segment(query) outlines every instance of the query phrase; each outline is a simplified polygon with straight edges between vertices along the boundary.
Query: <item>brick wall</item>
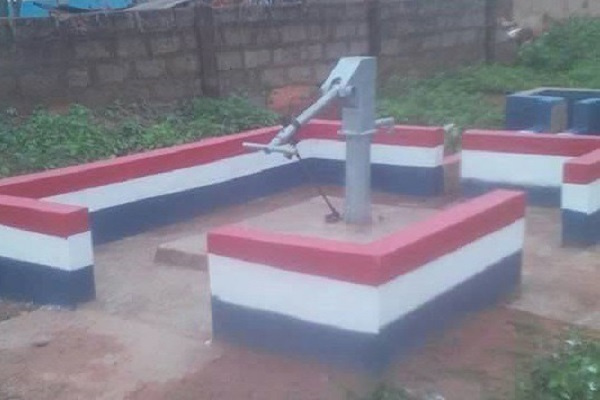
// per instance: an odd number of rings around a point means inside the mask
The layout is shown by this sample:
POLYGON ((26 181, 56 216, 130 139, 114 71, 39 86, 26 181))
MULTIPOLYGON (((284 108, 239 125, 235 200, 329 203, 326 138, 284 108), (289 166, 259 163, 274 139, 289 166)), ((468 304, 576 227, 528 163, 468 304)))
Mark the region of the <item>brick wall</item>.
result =
POLYGON ((242 91, 261 98, 271 89, 290 84, 316 84, 325 78, 337 59, 349 55, 379 55, 382 73, 425 73, 451 66, 470 64, 485 59, 489 31, 486 21, 486 0, 315 0, 311 2, 266 8, 250 7, 214 9, 199 5, 169 10, 129 12, 75 16, 65 19, 22 19, 14 21, 0 20, 0 106, 74 101, 92 105, 106 104, 116 99, 166 101, 201 95, 222 95, 242 91))

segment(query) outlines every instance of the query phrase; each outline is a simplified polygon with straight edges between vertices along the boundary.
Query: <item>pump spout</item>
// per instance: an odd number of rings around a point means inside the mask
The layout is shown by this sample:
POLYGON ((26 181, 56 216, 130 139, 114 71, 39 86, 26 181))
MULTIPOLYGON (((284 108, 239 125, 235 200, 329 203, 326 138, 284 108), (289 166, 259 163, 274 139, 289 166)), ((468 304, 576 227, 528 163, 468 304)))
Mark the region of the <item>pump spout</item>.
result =
POLYGON ((371 222, 371 200, 370 196, 371 180, 371 137, 380 129, 393 132, 393 119, 389 118, 376 120, 375 99, 376 59, 372 57, 345 57, 339 61, 321 87, 322 96, 313 104, 305 110, 288 125, 282 128, 268 144, 243 143, 245 147, 264 151, 266 153, 279 152, 290 158, 294 157, 301 158, 295 145, 298 130, 332 102, 338 100, 342 110, 342 124, 340 134, 344 136, 346 151, 345 184, 346 182, 344 220, 350 224, 363 225, 371 222))
POLYGON ((347 91, 342 91, 340 84, 333 84, 318 100, 305 110, 297 117, 293 118, 290 124, 282 128, 277 134, 267 145, 263 145, 250 143, 243 143, 244 147, 263 150, 267 154, 274 152, 289 154, 290 150, 286 148, 287 145, 292 144, 297 133, 300 128, 307 123, 337 98, 342 96, 347 91))

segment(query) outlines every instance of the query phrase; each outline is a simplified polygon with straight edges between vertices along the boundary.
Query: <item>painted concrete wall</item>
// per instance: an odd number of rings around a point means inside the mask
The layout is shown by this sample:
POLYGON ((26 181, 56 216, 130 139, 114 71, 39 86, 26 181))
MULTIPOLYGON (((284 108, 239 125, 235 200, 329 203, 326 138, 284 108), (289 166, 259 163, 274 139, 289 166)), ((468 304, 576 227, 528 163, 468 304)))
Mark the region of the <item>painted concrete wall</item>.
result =
POLYGON ((592 245, 600 243, 600 149, 569 161, 565 165, 561 199, 562 221, 562 236, 564 244, 585 245, 592 245))
MULTIPOLYGON (((181 220, 228 205, 237 204, 306 183, 299 161, 287 159, 281 154, 266 155, 260 152, 247 152, 241 144, 246 141, 265 143, 278 131, 279 127, 271 127, 123 157, 0 180, 0 295, 41 303, 69 305, 92 299, 95 294, 92 245, 118 239, 181 220)), ((373 187, 380 190, 419 195, 437 195, 443 191, 443 128, 405 127, 397 126, 393 135, 376 135, 373 147, 373 187)), ((343 148, 339 133, 340 122, 315 121, 299 132, 299 152, 324 183, 339 184, 344 180, 343 148)))
POLYGON ((523 190, 528 193, 528 200, 530 204, 550 206, 556 206, 560 204, 561 187, 563 183, 563 168, 566 162, 574 158, 583 156, 600 148, 600 137, 585 135, 538 134, 505 131, 468 130, 463 136, 462 147, 461 181, 465 194, 477 195, 493 189, 502 188, 523 190))
POLYGON ((600 242, 600 137, 584 135, 546 134, 535 134, 510 131, 493 131, 469 130, 463 136, 462 148, 461 183, 464 194, 477 195, 498 188, 518 189, 526 192, 529 204, 547 206, 560 206, 562 211, 562 233, 563 243, 567 245, 592 245, 600 242))
POLYGON ((425 342, 425 338, 470 313, 494 304, 517 286, 520 281, 524 228, 525 195, 510 191, 496 191, 440 211, 431 217, 370 243, 354 243, 289 234, 281 234, 232 225, 210 232, 208 237, 209 267, 211 285, 213 334, 215 338, 287 354, 299 355, 338 365, 363 368, 379 371, 398 353, 401 357, 425 342))

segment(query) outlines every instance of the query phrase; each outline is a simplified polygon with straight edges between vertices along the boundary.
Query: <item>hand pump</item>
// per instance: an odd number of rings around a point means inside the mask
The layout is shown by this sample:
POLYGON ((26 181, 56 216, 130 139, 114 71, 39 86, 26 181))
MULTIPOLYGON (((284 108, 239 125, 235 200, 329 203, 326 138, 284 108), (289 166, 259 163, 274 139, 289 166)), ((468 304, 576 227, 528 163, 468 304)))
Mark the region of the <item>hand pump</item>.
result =
POLYGON ((370 158, 371 138, 379 127, 392 127, 394 122, 391 118, 375 120, 376 59, 372 57, 347 57, 339 60, 337 64, 321 87, 321 97, 286 126, 267 144, 244 143, 244 147, 261 150, 266 153, 279 152, 289 157, 298 156, 294 138, 298 130, 334 101, 339 101, 342 107, 342 126, 340 134, 344 136, 346 144, 345 183, 345 206, 343 218, 347 224, 367 224, 371 222, 371 198, 370 194, 371 172, 371 162, 370 158))

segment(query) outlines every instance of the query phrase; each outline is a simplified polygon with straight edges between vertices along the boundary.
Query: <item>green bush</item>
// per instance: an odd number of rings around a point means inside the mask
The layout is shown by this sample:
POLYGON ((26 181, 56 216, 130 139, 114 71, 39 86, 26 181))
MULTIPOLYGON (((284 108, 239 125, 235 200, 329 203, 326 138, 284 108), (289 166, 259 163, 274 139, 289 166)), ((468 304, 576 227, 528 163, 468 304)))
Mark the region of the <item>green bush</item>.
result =
POLYGON ((539 359, 534 362, 531 371, 520 383, 517 389, 517 399, 522 400, 600 400, 600 341, 584 340, 577 336, 573 337, 565 341, 561 348, 554 354, 539 359))
POLYGON ((210 99, 202 98, 194 100, 184 108, 183 115, 191 124, 195 124, 201 129, 221 134, 235 133, 243 130, 272 125, 278 122, 277 115, 268 110, 256 107, 242 97, 231 97, 226 99, 210 99))
POLYGON ((38 110, 28 117, 21 120, 15 116, 5 115, 0 121, 0 177, 76 164, 195 141, 203 137, 227 134, 277 123, 277 116, 273 113, 255 106, 243 98, 233 97, 225 99, 196 99, 169 113, 159 113, 149 110, 135 114, 119 105, 94 113, 83 106, 73 105, 65 115, 53 114, 45 110, 38 110))
POLYGON ((568 71, 581 61, 590 60, 600 61, 600 24, 600 19, 588 17, 574 17, 565 22, 555 24, 552 28, 540 38, 522 47, 520 51, 520 64, 537 70, 558 71, 568 71))
POLYGON ((0 153, 3 157, 0 161, 0 171, 4 174, 11 174, 24 171, 45 169, 108 157, 111 155, 110 139, 103 128, 92 122, 90 111, 80 106, 73 106, 66 115, 56 115, 43 110, 36 111, 22 123, 13 125, 6 123, 0 136, 0 153))

